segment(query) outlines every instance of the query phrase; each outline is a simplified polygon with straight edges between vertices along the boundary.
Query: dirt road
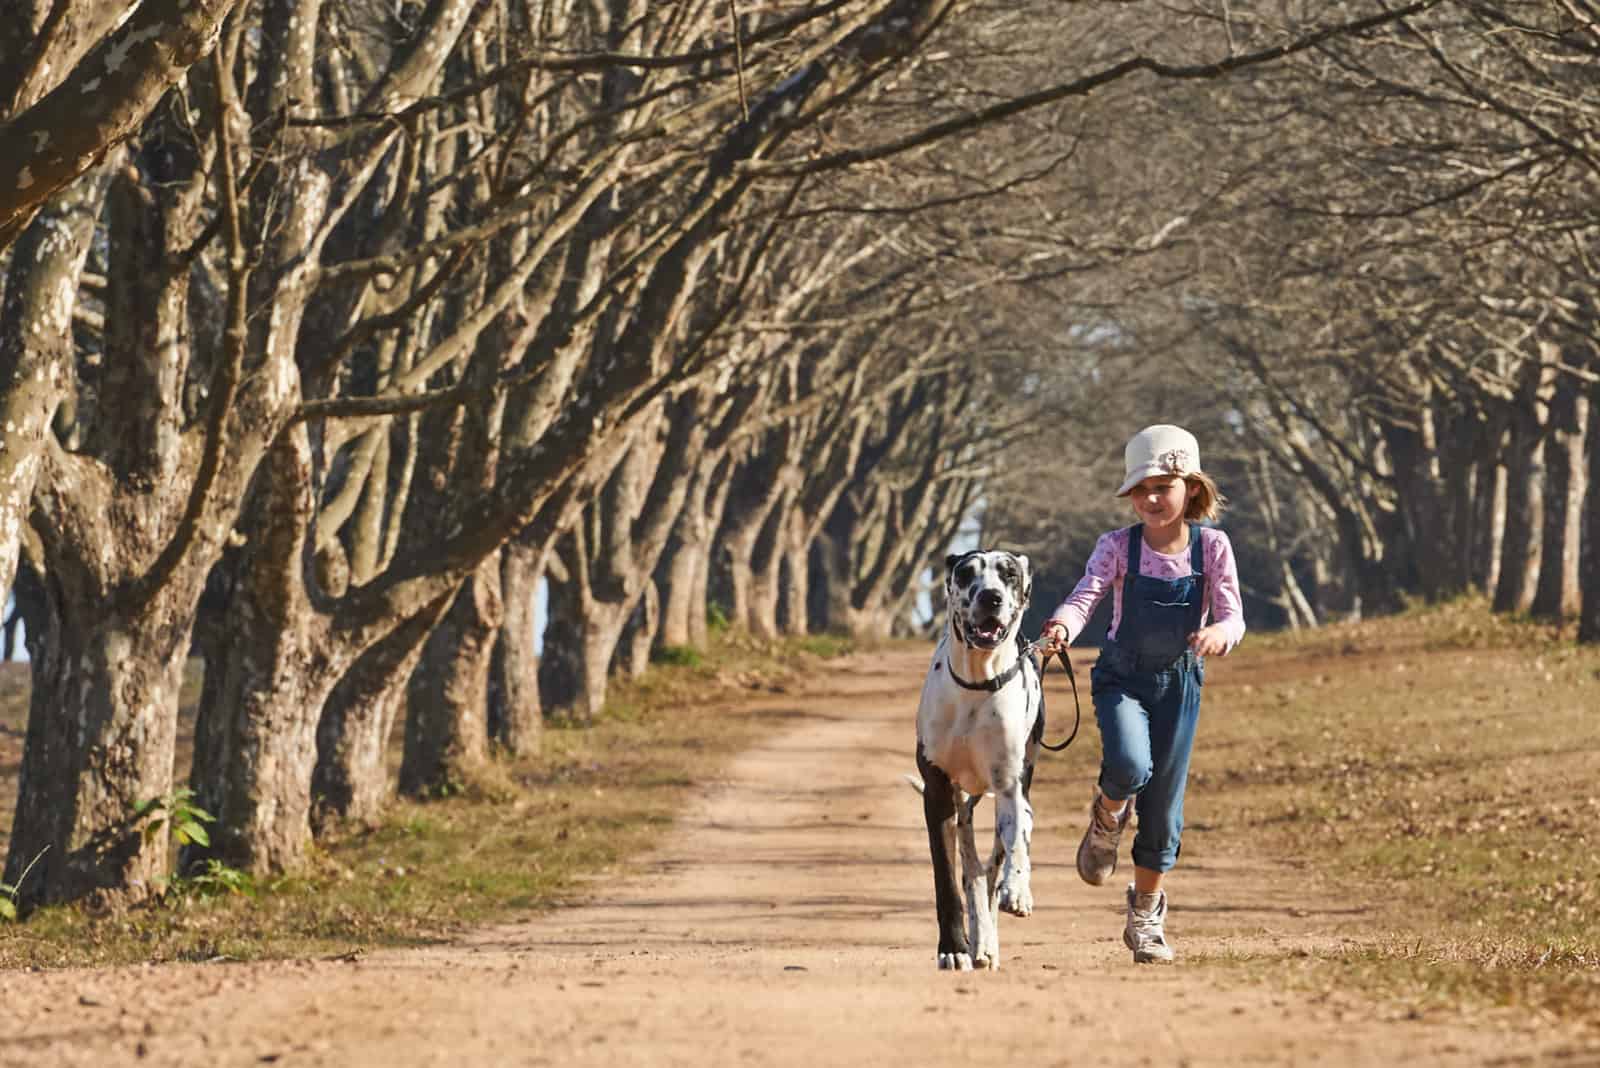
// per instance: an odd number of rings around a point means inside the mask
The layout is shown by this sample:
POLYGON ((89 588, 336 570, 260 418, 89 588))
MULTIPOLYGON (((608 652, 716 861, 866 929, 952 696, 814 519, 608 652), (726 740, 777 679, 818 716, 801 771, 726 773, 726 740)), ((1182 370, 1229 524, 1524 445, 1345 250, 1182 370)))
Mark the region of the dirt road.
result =
MULTIPOLYGON (((0 974, 0 1065, 185 1065, 869 1065, 915 1063, 920 1068, 1010 1062, 1038 1065, 1403 1064, 1597 1064, 1597 1054, 1508 1014, 1471 1021, 1408 1019, 1351 991, 1317 994, 1266 988, 1245 969, 1216 964, 1216 954, 1283 954, 1363 934, 1361 902, 1307 898, 1300 875, 1260 857, 1206 855, 1174 878, 1170 930, 1188 965, 1135 968, 1120 941, 1120 890, 1082 886, 1071 866, 1088 781, 1047 763, 1040 772, 1032 918, 1001 917, 1002 967, 996 974, 935 971, 931 884, 919 802, 899 776, 911 767, 913 702, 925 657, 902 654, 850 662, 827 685, 834 693, 770 702, 776 727, 763 744, 736 761, 632 877, 590 885, 571 906, 443 948, 376 953, 354 960, 0 974)), ((1092 723, 1079 744, 1096 750, 1092 723)))

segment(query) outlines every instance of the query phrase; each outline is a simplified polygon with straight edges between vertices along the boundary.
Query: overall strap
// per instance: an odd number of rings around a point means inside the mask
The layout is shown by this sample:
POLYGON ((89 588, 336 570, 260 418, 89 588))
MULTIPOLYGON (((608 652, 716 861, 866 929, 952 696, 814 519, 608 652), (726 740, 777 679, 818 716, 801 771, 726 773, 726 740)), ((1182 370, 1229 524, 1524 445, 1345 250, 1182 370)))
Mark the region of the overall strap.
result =
POLYGON ((1121 614, 1119 624, 1119 634, 1122 629, 1135 614, 1137 599, 1133 594, 1134 584, 1139 575, 1143 537, 1143 523, 1138 523, 1129 528, 1128 536, 1127 559, 1122 595, 1121 614))
POLYGON ((1190 628, 1195 631, 1199 628, 1203 615, 1206 602, 1206 578, 1204 572, 1204 555, 1201 536, 1201 528, 1195 524, 1189 524, 1190 550, 1190 564, 1195 582, 1189 615, 1190 628))

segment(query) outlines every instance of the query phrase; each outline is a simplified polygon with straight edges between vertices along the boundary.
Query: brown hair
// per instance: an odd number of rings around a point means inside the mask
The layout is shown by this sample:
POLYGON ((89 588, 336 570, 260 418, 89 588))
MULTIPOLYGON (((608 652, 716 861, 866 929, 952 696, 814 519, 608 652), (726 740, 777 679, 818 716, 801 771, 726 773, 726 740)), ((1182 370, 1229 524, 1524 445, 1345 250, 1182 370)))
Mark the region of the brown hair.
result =
POLYGON ((1197 471, 1183 476, 1187 484, 1199 490, 1189 499, 1185 512, 1185 519, 1197 521, 1215 521, 1227 505, 1227 498, 1221 493, 1213 479, 1202 471, 1197 471))

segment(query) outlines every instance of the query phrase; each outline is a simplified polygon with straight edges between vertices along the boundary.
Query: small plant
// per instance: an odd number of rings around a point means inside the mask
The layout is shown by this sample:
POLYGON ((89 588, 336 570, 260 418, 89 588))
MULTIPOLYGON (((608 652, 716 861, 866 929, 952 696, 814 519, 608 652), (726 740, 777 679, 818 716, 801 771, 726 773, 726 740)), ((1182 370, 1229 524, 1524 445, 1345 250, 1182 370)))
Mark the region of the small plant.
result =
POLYGON ((704 660, 700 651, 693 647, 685 645, 663 646, 656 650, 652 657, 653 661, 659 664, 694 668, 699 667, 703 664, 704 660))
POLYGON ((175 879, 172 884, 173 889, 179 892, 192 892, 205 897, 233 894, 254 898, 256 893, 255 881, 249 874, 227 865, 213 858, 205 860, 203 869, 197 873, 175 879))
POLYGON ((203 824, 214 822, 216 818, 193 802, 194 791, 182 786, 161 797, 147 799, 136 804, 132 813, 135 820, 151 817, 141 831, 144 843, 148 843, 160 833, 163 827, 169 827, 172 838, 180 846, 194 844, 209 847, 209 836, 203 824))
POLYGON ((730 622, 728 615, 721 605, 715 602, 708 602, 706 611, 707 627, 714 632, 720 632, 728 629, 730 622))
POLYGON ((0 882, 0 921, 13 922, 17 919, 18 913, 16 902, 22 885, 25 881, 27 876, 49 848, 46 844, 23 870, 15 885, 0 882))

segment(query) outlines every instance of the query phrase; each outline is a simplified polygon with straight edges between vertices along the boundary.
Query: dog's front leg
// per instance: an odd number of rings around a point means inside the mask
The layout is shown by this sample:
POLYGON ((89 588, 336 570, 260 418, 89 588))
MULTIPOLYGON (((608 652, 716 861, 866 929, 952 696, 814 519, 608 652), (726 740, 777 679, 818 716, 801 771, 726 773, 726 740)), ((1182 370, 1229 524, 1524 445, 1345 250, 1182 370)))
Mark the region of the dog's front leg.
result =
POLYGON ((940 970, 972 970, 973 962, 963 921, 958 868, 958 802, 954 785, 944 771, 924 758, 919 743, 917 757, 918 767, 923 780, 923 801, 933 867, 936 910, 939 933, 937 959, 940 970))
POLYGON ((978 857, 973 822, 973 812, 982 795, 974 795, 960 809, 959 826, 963 881, 967 905, 969 942, 973 947, 973 965, 978 968, 998 969, 999 965, 998 931, 993 910, 989 876, 978 857))
POLYGON ((1021 782, 1014 782, 1010 788, 996 791, 996 848, 1004 852, 1004 862, 1000 880, 998 903, 1000 909, 1017 916, 1029 916, 1033 910, 1030 851, 1033 814, 1021 782))

